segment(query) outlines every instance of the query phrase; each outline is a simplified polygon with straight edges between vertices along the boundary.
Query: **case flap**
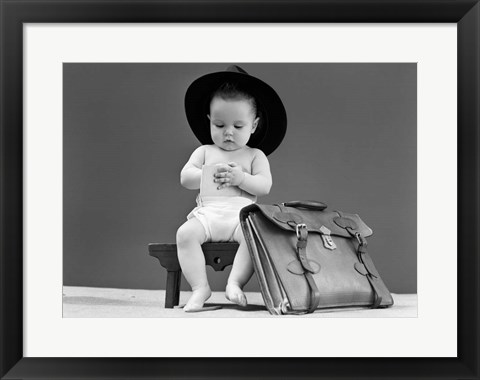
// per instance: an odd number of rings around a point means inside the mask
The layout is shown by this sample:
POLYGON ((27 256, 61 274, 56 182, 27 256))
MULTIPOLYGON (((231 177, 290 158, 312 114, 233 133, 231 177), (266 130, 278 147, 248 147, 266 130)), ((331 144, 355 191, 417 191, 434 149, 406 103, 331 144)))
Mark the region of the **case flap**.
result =
POLYGON ((300 208, 289 207, 281 205, 271 205, 253 204, 242 209, 240 215, 241 219, 246 217, 249 212, 260 212, 270 221, 277 226, 286 230, 295 231, 296 225, 302 223, 306 224, 309 233, 325 233, 324 227, 330 230, 330 234, 350 238, 352 237, 345 227, 349 227, 351 231, 360 233, 364 237, 372 236, 373 232, 361 219, 358 214, 340 213, 333 211, 323 211, 300 208))

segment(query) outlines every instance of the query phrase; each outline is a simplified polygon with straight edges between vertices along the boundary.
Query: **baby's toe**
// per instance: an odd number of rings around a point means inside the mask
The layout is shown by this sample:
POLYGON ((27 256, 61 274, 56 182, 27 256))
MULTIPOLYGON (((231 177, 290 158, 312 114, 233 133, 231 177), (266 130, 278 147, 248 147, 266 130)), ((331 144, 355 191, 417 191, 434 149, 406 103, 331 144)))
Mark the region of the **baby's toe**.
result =
POLYGON ((246 307, 248 303, 245 295, 242 290, 238 287, 229 285, 226 290, 226 298, 230 301, 240 306, 246 307))
POLYGON ((243 293, 242 291, 242 294, 238 295, 237 301, 238 300, 237 304, 243 307, 247 306, 247 301, 246 297, 243 293))

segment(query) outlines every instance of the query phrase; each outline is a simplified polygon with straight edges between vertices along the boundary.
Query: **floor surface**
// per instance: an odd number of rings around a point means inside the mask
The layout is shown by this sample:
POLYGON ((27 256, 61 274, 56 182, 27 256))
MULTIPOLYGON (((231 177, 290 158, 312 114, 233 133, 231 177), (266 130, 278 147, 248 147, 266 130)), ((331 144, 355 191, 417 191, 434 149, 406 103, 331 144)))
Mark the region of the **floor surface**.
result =
MULTIPOLYGON (((164 308, 165 290, 116 289, 108 288, 75 287, 64 286, 63 291, 63 318, 70 318, 200 318, 258 318, 279 317, 270 315, 265 306, 260 293, 246 293, 249 305, 243 308, 231 303, 225 299, 223 292, 214 292, 212 296, 208 301, 207 305, 221 305, 221 310, 193 313, 187 313, 178 308, 170 309, 164 308)), ((281 318, 289 317, 298 318, 335 318, 339 317, 362 318, 393 318, 417 317, 417 294, 392 294, 394 301, 394 307, 383 309, 340 309, 325 311, 318 311, 314 313, 300 316, 282 316, 281 318)), ((185 304, 191 293, 182 291, 180 297, 180 305, 185 304)))

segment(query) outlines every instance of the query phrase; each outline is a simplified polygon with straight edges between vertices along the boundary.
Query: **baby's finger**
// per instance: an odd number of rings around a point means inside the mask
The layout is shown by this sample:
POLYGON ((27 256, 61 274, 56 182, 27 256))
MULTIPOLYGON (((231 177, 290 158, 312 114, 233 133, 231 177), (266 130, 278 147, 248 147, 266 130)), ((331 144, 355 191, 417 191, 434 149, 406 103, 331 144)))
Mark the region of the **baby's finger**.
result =
POLYGON ((228 172, 220 172, 222 173, 218 173, 214 174, 215 179, 216 178, 220 178, 225 177, 228 175, 228 172))
POLYGON ((219 173, 225 172, 229 170, 230 170, 229 166, 225 164, 220 164, 222 165, 217 165, 216 172, 219 173))

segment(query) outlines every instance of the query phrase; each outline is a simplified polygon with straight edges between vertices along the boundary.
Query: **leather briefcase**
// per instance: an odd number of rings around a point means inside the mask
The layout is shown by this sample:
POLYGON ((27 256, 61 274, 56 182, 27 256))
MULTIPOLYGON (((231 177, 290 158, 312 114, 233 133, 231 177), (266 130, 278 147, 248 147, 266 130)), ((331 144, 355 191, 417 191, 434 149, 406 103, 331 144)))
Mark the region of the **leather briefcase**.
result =
POLYGON ((314 201, 295 201, 272 205, 253 204, 244 208, 239 212, 241 225, 260 286, 265 305, 272 315, 310 313, 318 309, 349 307, 367 307, 376 308, 393 306, 393 300, 367 252, 367 238, 374 232, 355 214, 350 214, 337 211, 326 211, 327 206, 323 203, 314 201))

